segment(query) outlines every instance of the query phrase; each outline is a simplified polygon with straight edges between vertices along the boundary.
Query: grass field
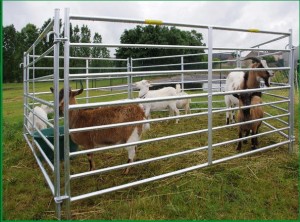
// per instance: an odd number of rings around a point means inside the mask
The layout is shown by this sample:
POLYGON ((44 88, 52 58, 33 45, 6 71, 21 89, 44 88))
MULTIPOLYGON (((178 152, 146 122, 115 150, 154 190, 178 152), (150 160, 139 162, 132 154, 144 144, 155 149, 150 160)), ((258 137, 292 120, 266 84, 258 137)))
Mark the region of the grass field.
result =
MULTIPOLYGON (((296 95, 295 118, 295 133, 297 140, 294 146, 294 154, 288 154, 286 145, 265 152, 256 154, 165 179, 75 202, 71 204, 72 214, 72 219, 81 220, 111 220, 115 219, 144 220, 260 220, 297 220, 299 216, 299 207, 298 180, 299 176, 298 145, 298 98, 296 95)), ((23 84, 4 84, 3 93, 4 117, 3 128, 4 132, 3 161, 3 220, 50 220, 55 218, 53 197, 35 161, 33 156, 22 135, 23 113, 23 84)), ((131 168, 129 175, 122 175, 122 170, 114 171, 82 179, 74 180, 71 185, 72 191, 72 196, 138 180, 165 173, 202 163, 207 162, 207 151, 202 151, 180 157, 173 158, 131 168)), ((141 160, 148 158, 207 145, 207 133, 190 136, 142 145, 137 149, 137 158, 141 160)), ((151 125, 151 129, 143 135, 143 139, 147 139, 206 128, 207 124, 207 115, 183 119, 175 126, 173 122, 159 122, 151 125)), ((127 152, 122 150, 97 153, 95 160, 97 168, 125 163, 127 159, 127 152)), ((231 128, 215 131, 213 137, 214 143, 237 138, 237 128, 231 128)), ((86 156, 80 156, 71 160, 71 173, 85 172, 88 168, 88 162, 86 156)), ((236 154, 235 148, 236 144, 229 144, 214 149, 214 158, 220 158, 236 154)), ((278 134, 272 134, 259 139, 259 146, 262 147, 282 141, 283 137, 278 134)), ((213 126, 223 125, 225 121, 225 113, 213 115, 213 126)), ((36 88, 47 91, 50 85, 41 84, 36 88)), ((153 117, 166 116, 164 112, 157 112, 153 117)), ((269 129, 265 126, 261 126, 261 133, 269 129)), ((274 110, 268 108, 268 113, 277 114, 274 110)), ((244 151, 249 150, 249 144, 243 146, 244 151)), ((273 122, 278 128, 282 125, 273 122)), ((266 100, 271 99, 266 96, 266 100)))

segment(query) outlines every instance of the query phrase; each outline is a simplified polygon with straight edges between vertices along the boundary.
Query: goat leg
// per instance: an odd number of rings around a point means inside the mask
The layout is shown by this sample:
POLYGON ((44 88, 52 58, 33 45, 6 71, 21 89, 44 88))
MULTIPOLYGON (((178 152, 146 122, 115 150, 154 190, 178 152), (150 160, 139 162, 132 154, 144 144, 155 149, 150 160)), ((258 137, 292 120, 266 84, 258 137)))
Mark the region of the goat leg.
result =
MULTIPOLYGON (((247 130, 245 134, 245 137, 249 136, 250 132, 250 130, 247 130)), ((246 138, 243 142, 245 144, 249 143, 248 142, 246 138)))
MULTIPOLYGON (((236 122, 235 117, 235 111, 232 111, 232 123, 235 123, 236 122)), ((234 108, 233 106, 232 108, 234 108)))
MULTIPOLYGON (((128 167, 124 170, 124 174, 127 175, 129 172, 129 167, 128 167)), ((134 161, 132 159, 128 159, 127 163, 132 163, 134 161)))
MULTIPOLYGON (((257 138, 252 138, 251 141, 251 145, 252 143, 251 148, 253 150, 257 149, 256 148, 257 142, 257 138)), ((255 135, 256 133, 256 131, 252 130, 252 135, 255 135)))
MULTIPOLYGON (((127 163, 131 163, 134 162, 134 159, 136 155, 136 146, 130 146, 132 147, 128 147, 128 159, 127 163)), ((129 167, 128 167, 124 170, 124 174, 127 175, 129 172, 129 167)), ((130 142, 132 141, 127 141, 130 142)))
MULTIPOLYGON (((242 146, 242 142, 240 141, 239 140, 238 145, 236 149, 236 150, 240 151, 242 146)), ((242 136, 242 132, 239 128, 239 138, 240 138, 244 137, 242 136)))
POLYGON ((87 154, 90 166, 90 170, 89 168, 90 171, 95 170, 95 164, 93 160, 93 153, 88 153, 90 154, 87 154))

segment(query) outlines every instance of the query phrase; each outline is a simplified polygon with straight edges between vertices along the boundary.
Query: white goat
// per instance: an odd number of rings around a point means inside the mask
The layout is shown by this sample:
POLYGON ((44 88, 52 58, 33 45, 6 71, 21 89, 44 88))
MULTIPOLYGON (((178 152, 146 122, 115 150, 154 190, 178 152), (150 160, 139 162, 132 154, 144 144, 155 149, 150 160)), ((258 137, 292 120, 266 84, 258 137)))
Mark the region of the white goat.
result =
MULTIPOLYGON (((149 90, 149 86, 150 88, 152 86, 148 80, 142 80, 140 81, 135 83, 134 86, 139 89, 140 89, 139 94, 139 98, 156 98, 160 97, 177 96, 176 89, 172 87, 165 87, 161 89, 155 90, 149 90)), ((175 113, 177 117, 179 115, 179 111, 177 107, 176 106, 176 100, 171 100, 167 101, 157 102, 147 103, 143 104, 145 112, 146 119, 150 119, 150 111, 158 111, 166 109, 169 109, 169 113, 170 115, 175 113)), ((176 119, 176 123, 178 123, 179 119, 176 119)))
MULTIPOLYGON (((260 86, 260 79, 263 79, 266 86, 269 87, 270 85, 270 77, 274 76, 274 71, 261 70, 263 71, 256 71, 252 70, 248 72, 236 71, 229 73, 226 79, 225 91, 231 91, 245 89, 259 88, 260 86)), ((268 66, 265 60, 260 60, 254 57, 250 57, 243 60, 252 60, 253 64, 252 63, 251 68, 268 68, 268 66)), ((239 102, 239 100, 233 96, 231 95, 225 95, 225 103, 227 108, 232 108, 238 106, 239 102)), ((229 124, 229 115, 230 111, 226 111, 226 124, 229 124)), ((234 111, 232 111, 231 114, 231 122, 233 123, 235 122, 234 111)))
POLYGON ((39 130, 47 128, 47 124, 39 118, 40 117, 46 120, 48 120, 48 118, 47 114, 51 113, 53 112, 53 108, 49 107, 46 105, 42 104, 41 106, 35 106, 33 110, 33 113, 31 111, 28 116, 29 121, 27 122, 27 126, 30 132, 33 132, 35 128, 39 129, 39 130), (34 112, 38 117, 35 117, 33 114, 34 112), (34 127, 33 127, 32 123, 33 124, 34 122, 34 127))
MULTIPOLYGON (((176 104, 177 108, 181 109, 184 108, 185 112, 185 114, 191 113, 190 107, 191 99, 180 99, 182 100, 177 100, 176 104)), ((182 91, 181 88, 180 84, 176 84, 176 91, 177 95, 182 96, 188 95, 188 94, 182 91)))

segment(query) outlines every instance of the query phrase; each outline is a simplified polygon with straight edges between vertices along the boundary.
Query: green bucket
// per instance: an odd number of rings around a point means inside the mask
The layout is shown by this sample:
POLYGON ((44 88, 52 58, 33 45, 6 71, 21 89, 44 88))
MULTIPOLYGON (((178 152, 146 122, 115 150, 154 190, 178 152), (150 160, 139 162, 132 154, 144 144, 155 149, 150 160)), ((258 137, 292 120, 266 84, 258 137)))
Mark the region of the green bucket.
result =
MULTIPOLYGON (((33 136, 34 138, 40 146, 48 158, 53 164, 54 161, 54 153, 53 151, 44 140, 40 135, 38 132, 34 132, 33 136)), ((59 150, 60 160, 63 160, 64 158, 64 126, 60 126, 59 129, 59 150)), ((54 132, 53 128, 47 128, 41 130, 42 134, 53 144, 54 144, 54 132)), ((77 150, 78 146, 78 145, 73 142, 70 137, 70 152, 73 152, 77 150)))

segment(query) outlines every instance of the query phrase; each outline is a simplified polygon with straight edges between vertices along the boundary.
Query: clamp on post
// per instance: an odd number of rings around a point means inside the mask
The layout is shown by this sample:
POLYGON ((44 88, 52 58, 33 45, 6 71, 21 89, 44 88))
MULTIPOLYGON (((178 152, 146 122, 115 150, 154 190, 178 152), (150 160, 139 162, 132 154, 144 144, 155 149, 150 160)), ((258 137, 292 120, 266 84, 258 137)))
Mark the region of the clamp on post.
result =
POLYGON ((58 34, 56 32, 52 31, 51 31, 47 34, 46 41, 47 42, 49 42, 49 36, 52 34, 54 34, 54 43, 63 42, 67 41, 68 39, 66 37, 62 38, 59 38, 58 34))
POLYGON ((69 196, 60 196, 58 197, 54 197, 55 204, 56 203, 62 203, 63 201, 64 200, 69 199, 69 196))

